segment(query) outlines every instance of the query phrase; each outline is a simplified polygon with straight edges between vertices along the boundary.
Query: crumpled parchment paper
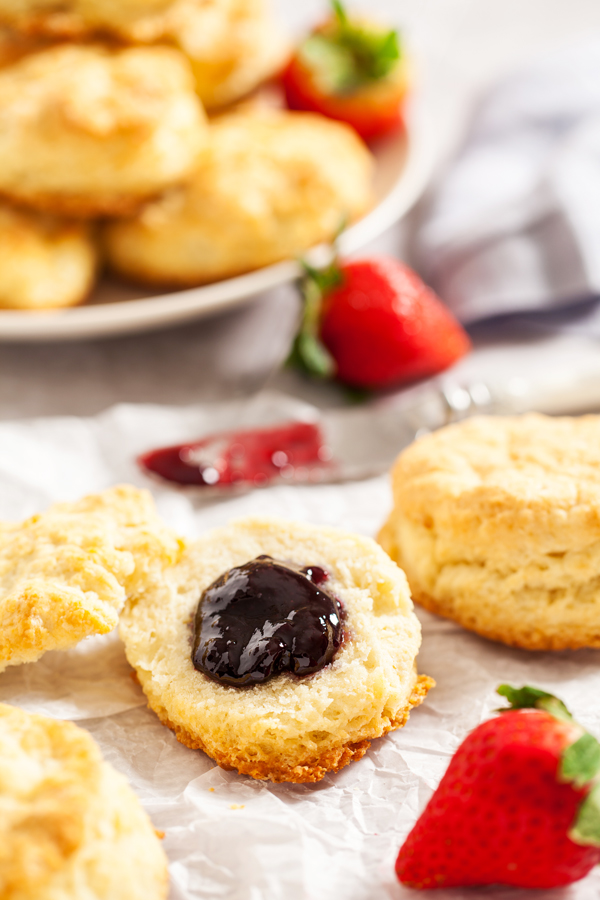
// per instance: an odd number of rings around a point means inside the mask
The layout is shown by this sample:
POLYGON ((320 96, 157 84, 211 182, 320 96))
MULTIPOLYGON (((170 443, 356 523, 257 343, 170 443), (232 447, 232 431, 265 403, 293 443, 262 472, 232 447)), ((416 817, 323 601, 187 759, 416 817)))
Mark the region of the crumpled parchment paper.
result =
MULTIPOLYGON (((494 689, 502 682, 531 683, 557 693, 586 728, 600 736, 600 651, 529 653, 489 642, 419 610, 424 632, 418 668, 438 681, 424 705, 413 712, 407 727, 375 742, 364 759, 314 785, 270 785, 218 769, 205 754, 182 747, 146 706, 142 691, 134 682, 117 634, 88 639, 69 652, 49 652, 37 663, 10 668, 0 675, 0 699, 31 711, 75 720, 95 737, 108 760, 127 776, 158 829, 164 830, 171 871, 171 900, 416 900, 418 893, 398 886, 392 869, 397 851, 445 770, 453 752, 466 734, 502 704, 494 689)), ((274 514, 374 535, 390 509, 391 497, 386 476, 348 484, 302 487, 278 486, 208 504, 192 493, 152 483, 137 470, 134 455, 151 447, 190 439, 222 427, 261 424, 317 414, 311 407, 280 395, 264 394, 249 403, 187 408, 121 405, 93 419, 59 418, 0 424, 0 519, 21 519, 59 500, 69 500, 123 481, 151 488, 165 520, 188 536, 245 514, 274 514)), ((600 869, 568 889, 535 892, 535 900, 599 900, 600 869)), ((531 900, 533 892, 502 889, 436 891, 436 899, 493 897, 499 900, 531 900)))

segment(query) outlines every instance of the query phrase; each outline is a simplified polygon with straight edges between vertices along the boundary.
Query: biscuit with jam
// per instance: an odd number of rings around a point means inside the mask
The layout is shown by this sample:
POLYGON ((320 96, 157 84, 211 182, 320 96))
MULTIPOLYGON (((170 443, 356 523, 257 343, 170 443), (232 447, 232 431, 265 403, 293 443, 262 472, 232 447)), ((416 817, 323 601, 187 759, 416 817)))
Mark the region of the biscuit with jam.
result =
POLYGON ((453 425, 418 440, 400 455, 392 471, 394 507, 379 536, 380 544, 406 572, 415 602, 488 638, 531 650, 600 647, 600 417, 554 418, 531 414, 520 417, 481 417, 453 425))
POLYGON ((73 724, 23 712, 19 709, 0 703, 0 896, 5 900, 147 900, 165 900, 167 893, 167 866, 164 852, 148 818, 125 779, 102 759, 99 749, 88 733, 73 724))
POLYGON ((270 111, 224 115, 211 124, 208 152, 188 184, 151 202, 133 217, 120 219, 108 225, 105 235, 105 247, 110 265, 123 276, 154 285, 183 286, 204 283, 229 277, 298 256, 316 244, 333 239, 343 224, 354 220, 364 213, 371 202, 372 156, 355 132, 348 126, 311 113, 270 111))
POLYGON ((364 755, 372 740, 404 725, 411 709, 421 703, 433 681, 417 674, 415 660, 422 639, 404 575, 372 540, 333 529, 278 520, 249 518, 212 531, 189 545, 178 564, 164 571, 162 581, 130 599, 120 619, 120 633, 150 706, 184 745, 207 752, 221 767, 273 782, 315 782, 364 755))
POLYGON ((89 635, 108 633, 114 628, 127 595, 141 589, 155 570, 177 559, 180 543, 158 517, 150 493, 122 485, 74 503, 61 503, 19 524, 2 523, 0 530, 0 672, 10 665, 36 661, 46 650, 67 649, 89 635))

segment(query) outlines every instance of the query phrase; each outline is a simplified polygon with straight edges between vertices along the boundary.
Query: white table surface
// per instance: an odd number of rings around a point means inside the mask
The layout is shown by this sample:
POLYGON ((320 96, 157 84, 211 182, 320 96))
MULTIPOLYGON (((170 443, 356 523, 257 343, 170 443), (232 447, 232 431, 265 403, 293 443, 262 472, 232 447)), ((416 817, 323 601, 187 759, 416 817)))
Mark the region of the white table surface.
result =
MULTIPOLYGON (((121 400, 183 404, 253 392, 271 374, 270 383, 325 405, 341 401, 336 390, 308 385, 289 372, 274 372, 286 352, 297 313, 297 301, 291 289, 272 293, 239 310, 164 332, 120 339, 44 345, 0 345, 0 419, 59 414, 91 415, 121 400)), ((472 104, 485 86, 507 71, 557 47, 600 31, 600 2, 594 0, 382 0, 370 0, 361 6, 404 26, 418 64, 420 85, 435 115, 440 162, 458 140, 472 104)), ((278 11, 294 29, 319 16, 325 0, 277 0, 278 11)), ((406 254, 406 241, 418 216, 419 211, 379 240, 373 249, 406 254)))

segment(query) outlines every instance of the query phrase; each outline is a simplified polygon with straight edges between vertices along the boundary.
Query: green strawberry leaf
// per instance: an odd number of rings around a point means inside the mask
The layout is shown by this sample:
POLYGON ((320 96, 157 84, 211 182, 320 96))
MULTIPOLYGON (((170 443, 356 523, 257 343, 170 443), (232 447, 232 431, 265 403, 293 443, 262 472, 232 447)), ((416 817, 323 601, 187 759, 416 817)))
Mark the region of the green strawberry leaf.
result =
POLYGON ((305 273, 300 285, 303 298, 303 308, 301 325, 293 343, 291 351, 286 362, 287 366, 299 369, 318 378, 333 378, 336 373, 336 362, 320 339, 320 328, 323 300, 328 293, 343 282, 343 277, 335 259, 330 265, 322 269, 315 268, 303 263, 305 273))
POLYGON ((341 27, 344 27, 348 25, 348 17, 345 8, 340 0, 332 0, 331 4, 336 19, 341 27))
POLYGON ((386 30, 351 20, 340 0, 332 0, 334 24, 310 36, 302 45, 299 51, 301 56, 312 71, 321 91, 327 94, 350 94, 369 84, 386 78, 396 66, 402 55, 398 33, 394 30, 386 30))
POLYGON ((570 830, 568 835, 575 843, 583 845, 600 847, 600 784, 596 784, 584 800, 580 806, 574 823, 570 830))
POLYGON ((600 744, 594 736, 585 732, 580 738, 564 750, 561 759, 560 774, 561 780, 572 782, 576 788, 581 788, 594 778, 600 771, 600 744))
POLYGON ((311 334, 299 333, 295 339, 290 359, 295 366, 301 368, 308 373, 319 378, 329 378, 335 374, 335 362, 322 343, 311 334))
MULTIPOLYGON (((552 694, 528 685, 521 688, 515 688, 506 684, 498 686, 497 693, 507 698, 511 704, 510 709, 519 709, 532 708, 543 709, 559 719, 569 721, 573 718, 564 704, 552 694)), ((508 710, 504 707, 500 712, 508 710)))

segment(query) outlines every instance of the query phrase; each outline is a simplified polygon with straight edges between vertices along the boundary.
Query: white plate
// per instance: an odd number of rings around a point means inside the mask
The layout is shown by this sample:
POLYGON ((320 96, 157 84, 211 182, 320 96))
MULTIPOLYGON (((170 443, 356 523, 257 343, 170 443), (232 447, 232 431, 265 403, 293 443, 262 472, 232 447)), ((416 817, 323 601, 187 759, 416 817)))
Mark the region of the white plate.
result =
MULTIPOLYGON (((244 275, 204 286, 165 294, 148 294, 147 289, 137 288, 107 279, 103 280, 85 305, 69 309, 40 312, 0 311, 0 341, 41 341, 70 340, 119 335, 174 325, 240 304, 267 290, 289 282, 299 275, 299 267, 297 261, 285 261, 244 275)), ((413 109, 409 115, 407 131, 384 140, 375 148, 376 164, 375 194, 377 202, 374 209, 340 236, 339 245, 343 254, 353 253, 379 236, 410 209, 422 192, 430 174, 433 158, 429 126, 424 116, 413 109)), ((306 256, 318 258, 319 247, 306 256)))

